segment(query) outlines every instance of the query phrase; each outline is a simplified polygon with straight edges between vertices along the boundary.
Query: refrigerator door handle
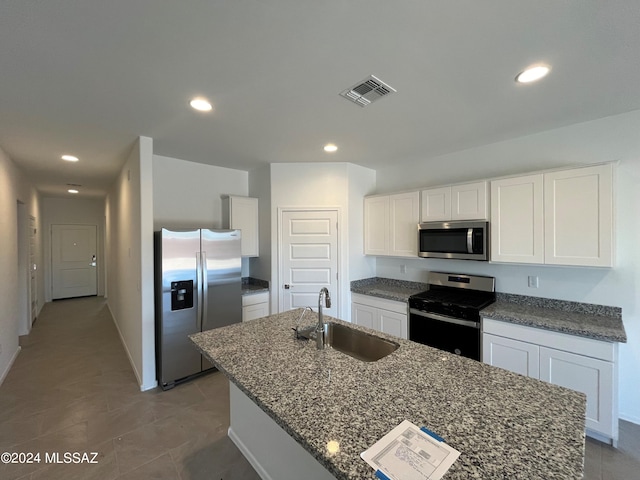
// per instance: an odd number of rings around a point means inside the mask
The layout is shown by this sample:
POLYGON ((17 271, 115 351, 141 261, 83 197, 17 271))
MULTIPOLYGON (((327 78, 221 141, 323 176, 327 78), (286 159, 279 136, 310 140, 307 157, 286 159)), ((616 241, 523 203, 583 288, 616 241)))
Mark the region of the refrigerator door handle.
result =
POLYGON ((202 264, 201 253, 196 251, 196 288, 197 308, 196 319, 198 330, 201 330, 202 322, 202 307, 203 309, 202 300, 202 264))
POLYGON ((206 319, 208 314, 208 283, 207 260, 206 251, 201 251, 201 258, 202 292, 201 296, 202 302, 202 315, 199 316, 199 325, 201 331, 204 324, 204 319, 206 319))

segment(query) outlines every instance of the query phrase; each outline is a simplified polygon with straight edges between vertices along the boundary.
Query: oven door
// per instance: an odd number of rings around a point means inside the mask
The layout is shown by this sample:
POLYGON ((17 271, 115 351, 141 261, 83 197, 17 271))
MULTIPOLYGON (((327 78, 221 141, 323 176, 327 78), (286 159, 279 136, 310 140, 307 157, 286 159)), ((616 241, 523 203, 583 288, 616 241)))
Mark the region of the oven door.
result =
POLYGON ((436 314, 425 312, 411 308, 409 318, 409 339, 413 341, 479 361, 480 357, 480 329, 479 323, 471 321, 452 318, 436 314))

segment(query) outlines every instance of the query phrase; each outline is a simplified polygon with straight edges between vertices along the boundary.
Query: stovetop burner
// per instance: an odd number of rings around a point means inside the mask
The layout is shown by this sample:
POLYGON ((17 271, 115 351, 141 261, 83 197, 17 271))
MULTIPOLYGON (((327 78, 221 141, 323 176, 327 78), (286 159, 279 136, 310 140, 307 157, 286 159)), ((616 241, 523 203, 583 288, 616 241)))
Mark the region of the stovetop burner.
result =
POLYGON ((495 301, 495 279, 491 277, 464 275, 439 272, 430 272, 428 278, 429 290, 413 295, 409 299, 409 307, 416 310, 443 315, 448 317, 468 320, 479 322, 480 318, 479 311, 495 301))

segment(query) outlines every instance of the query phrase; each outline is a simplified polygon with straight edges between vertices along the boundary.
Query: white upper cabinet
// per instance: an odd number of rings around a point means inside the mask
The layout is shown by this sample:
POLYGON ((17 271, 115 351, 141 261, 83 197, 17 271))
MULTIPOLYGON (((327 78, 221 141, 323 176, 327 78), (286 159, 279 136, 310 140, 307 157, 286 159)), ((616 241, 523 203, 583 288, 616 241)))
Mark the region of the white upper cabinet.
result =
POLYGON ((488 219, 488 210, 487 206, 488 194, 488 183, 487 181, 458 185, 451 186, 451 220, 473 220, 477 219, 482 220, 488 219))
POLYGON ((364 202, 364 253, 368 255, 417 257, 417 225, 419 221, 419 192, 410 192, 383 196, 365 197, 364 202))
POLYGON ((442 221, 451 220, 451 187, 440 187, 421 191, 421 222, 442 221))
POLYGON ((490 226, 491 248, 491 260, 501 262, 526 263, 544 263, 544 249, 543 186, 543 174, 537 174, 491 181, 491 221, 490 226))
POLYGON ((389 196, 378 196, 376 197, 366 197, 364 200, 364 253, 368 255, 388 255, 389 249, 390 228, 389 209, 389 196))
POLYGON ((488 216, 488 181, 477 182, 429 189, 421 191, 421 222, 460 220, 486 220, 488 216))
POLYGON ((613 266, 613 192, 612 186, 613 168, 611 164, 601 165, 502 179, 491 182, 491 261, 502 262, 607 267, 613 266))
POLYGON ((224 228, 237 229, 241 230, 241 253, 243 257, 259 257, 259 222, 258 199, 256 198, 237 196, 228 196, 223 199, 223 224, 224 228))
POLYGON ((605 267, 613 267, 613 219, 612 164, 547 173, 544 178, 545 212, 545 263, 549 264, 598 266, 605 267))
POLYGON ((390 215, 390 247, 389 255, 396 256, 417 256, 417 251, 419 212, 420 207, 419 198, 419 192, 413 192, 389 195, 390 215))

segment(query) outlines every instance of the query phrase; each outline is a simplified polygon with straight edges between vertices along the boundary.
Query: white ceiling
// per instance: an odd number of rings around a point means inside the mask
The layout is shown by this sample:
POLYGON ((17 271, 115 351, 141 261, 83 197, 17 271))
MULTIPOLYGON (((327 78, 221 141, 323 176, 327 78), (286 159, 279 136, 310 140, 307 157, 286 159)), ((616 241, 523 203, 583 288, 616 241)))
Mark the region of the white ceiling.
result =
POLYGON ((525 2, 509 0, 321 0, 225 1, 203 0, 0 0, 0 146, 45 194, 63 193, 67 183, 83 184, 82 194, 104 195, 137 136, 153 137, 155 154, 244 170, 273 162, 345 161, 375 168, 392 162, 411 161, 633 110, 640 109, 640 2, 636 0, 542 0, 525 2), (364 109, 338 96, 341 91, 372 74, 398 90, 364 109), (539 83, 525 86, 514 83, 515 74, 536 61, 552 65, 551 75, 539 83), (191 110, 187 103, 195 95, 207 96, 214 104, 214 113, 204 114, 191 110), (78 164, 68 164, 58 159, 65 152, 82 158, 78 164), (321 149, 326 142, 335 142, 340 150, 331 156, 321 149))

